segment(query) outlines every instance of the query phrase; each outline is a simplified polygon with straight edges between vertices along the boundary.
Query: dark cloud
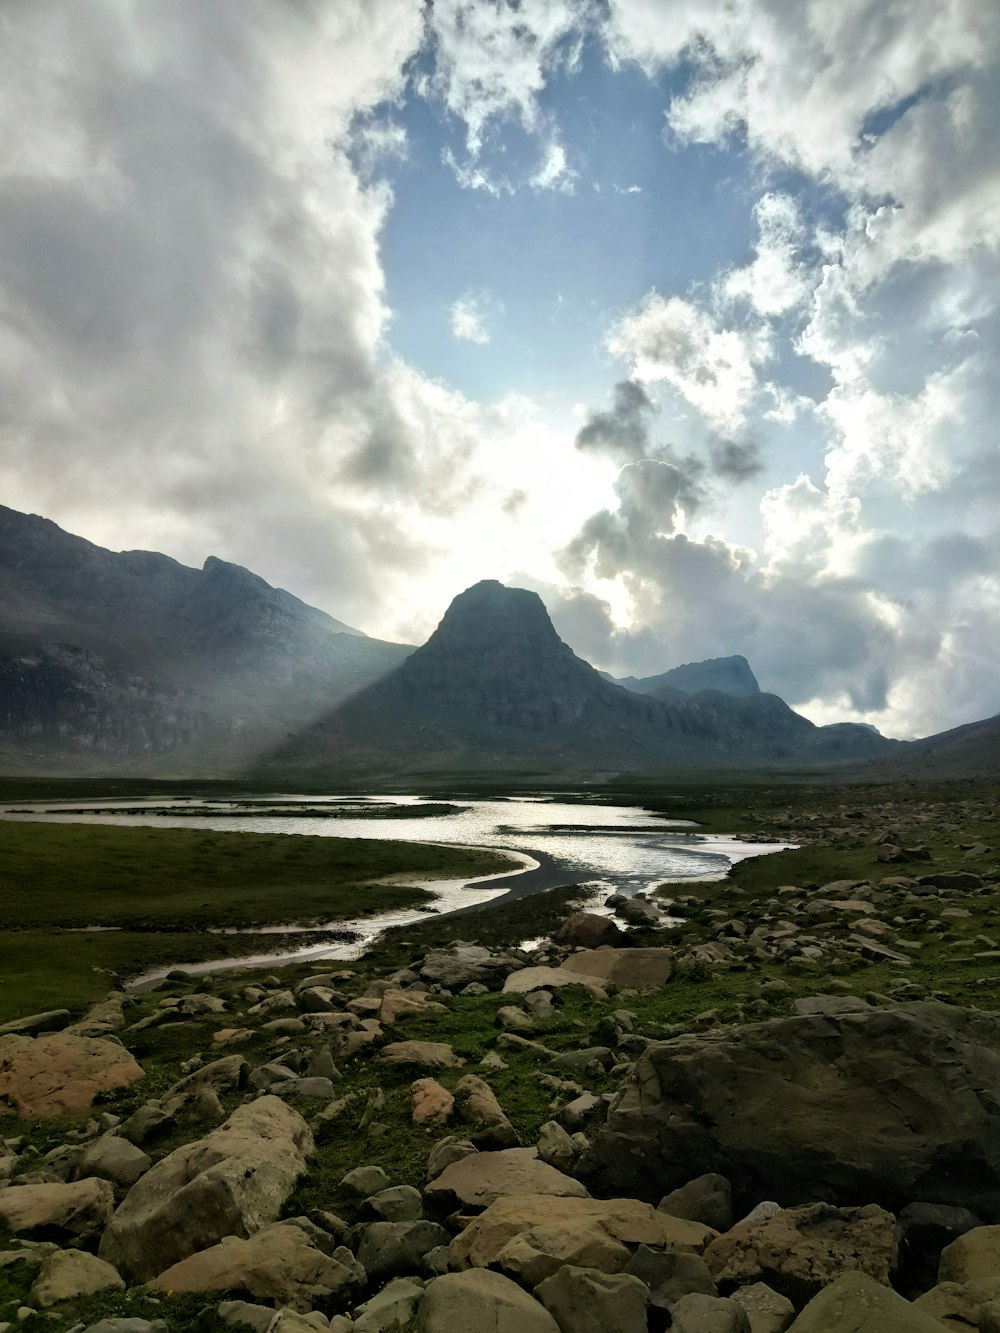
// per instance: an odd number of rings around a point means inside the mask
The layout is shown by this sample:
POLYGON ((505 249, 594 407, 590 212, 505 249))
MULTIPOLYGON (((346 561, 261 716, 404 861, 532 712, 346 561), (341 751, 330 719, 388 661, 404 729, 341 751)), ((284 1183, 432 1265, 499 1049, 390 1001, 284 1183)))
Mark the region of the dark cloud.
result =
POLYGON ((650 427, 657 410, 642 385, 637 380, 627 379, 615 384, 612 390, 612 408, 608 411, 592 410, 575 437, 576 447, 582 450, 596 450, 625 464, 647 456, 650 451, 650 427))
POLYGON ((715 438, 709 442, 709 458, 712 471, 718 478, 738 482, 746 481, 763 471, 763 466, 759 446, 753 441, 739 442, 728 439, 715 438))

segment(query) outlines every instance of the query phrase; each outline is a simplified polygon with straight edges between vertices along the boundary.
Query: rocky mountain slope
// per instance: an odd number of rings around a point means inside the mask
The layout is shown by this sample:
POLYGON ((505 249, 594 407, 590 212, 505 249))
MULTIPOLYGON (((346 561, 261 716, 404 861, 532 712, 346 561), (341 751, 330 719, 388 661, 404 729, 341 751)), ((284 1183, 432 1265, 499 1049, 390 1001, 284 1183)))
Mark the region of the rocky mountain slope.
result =
POLYGON ((520 770, 555 773, 763 761, 841 761, 882 753, 894 745, 861 726, 816 727, 772 694, 738 698, 714 690, 660 699, 630 691, 605 679, 560 640, 539 597, 533 593, 484 580, 456 597, 432 637, 391 674, 346 702, 265 758, 267 770, 390 773, 471 769, 520 770))
POLYGON ((711 690, 738 698, 753 698, 761 693, 759 684, 746 658, 741 654, 682 665, 657 675, 641 678, 631 676, 618 679, 614 682, 639 694, 650 694, 656 697, 670 697, 678 692, 685 694, 696 694, 705 690, 711 690))
POLYGON ((155 552, 112 552, 65 532, 49 520, 0 507, 0 757, 5 770, 52 771, 123 768, 132 771, 218 771, 231 768, 399 664, 410 648, 371 639, 242 568, 211 557, 199 571, 155 552))

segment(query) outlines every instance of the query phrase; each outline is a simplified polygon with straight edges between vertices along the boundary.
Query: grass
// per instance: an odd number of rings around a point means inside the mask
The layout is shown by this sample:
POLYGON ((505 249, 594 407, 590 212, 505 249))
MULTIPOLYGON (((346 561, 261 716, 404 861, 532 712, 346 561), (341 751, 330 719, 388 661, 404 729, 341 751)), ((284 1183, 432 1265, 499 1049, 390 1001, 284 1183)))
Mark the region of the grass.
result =
POLYGON ((434 895, 418 887, 377 882, 389 876, 428 879, 483 875, 506 867, 509 860, 496 853, 393 841, 247 833, 0 821, 0 1021, 52 1007, 79 1008, 108 989, 109 981, 173 963, 272 950, 290 941, 254 935, 254 928, 270 924, 331 922, 431 902, 434 895), (205 933, 211 928, 238 928, 242 935, 222 936, 205 933), (104 932, 80 932, 95 925, 110 928, 104 932))

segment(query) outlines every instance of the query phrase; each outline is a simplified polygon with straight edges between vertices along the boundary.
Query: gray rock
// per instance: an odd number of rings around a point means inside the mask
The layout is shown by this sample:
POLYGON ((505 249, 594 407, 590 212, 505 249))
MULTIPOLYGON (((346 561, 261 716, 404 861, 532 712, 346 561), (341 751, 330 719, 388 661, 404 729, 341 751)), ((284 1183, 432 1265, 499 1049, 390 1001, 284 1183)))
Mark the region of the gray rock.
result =
POLYGON ((420 1193, 415 1187, 403 1185, 387 1188, 367 1197, 362 1206, 362 1215, 373 1216, 379 1220, 394 1222, 419 1220, 423 1215, 422 1198, 420 1193))
POLYGON ((340 1187, 360 1198, 366 1198, 388 1188, 391 1183, 390 1179, 382 1168, 374 1165, 366 1165, 354 1168, 343 1177, 340 1182, 340 1187))
POLYGON ((655 1250, 640 1244, 623 1271, 642 1281, 649 1288, 651 1305, 659 1309, 668 1309, 683 1296, 693 1293, 714 1296, 718 1295, 716 1284, 703 1258, 698 1255, 677 1249, 655 1250))
POLYGON ((429 1152, 426 1177, 428 1182, 440 1175, 448 1166, 478 1152, 477 1147, 468 1140, 453 1135, 449 1135, 437 1141, 429 1152))
POLYGON ((30 1036, 62 1030, 69 1025, 71 1017, 70 1011, 64 1009, 43 1012, 10 1021, 0 1025, 0 1036, 15 1034, 30 1036))
POLYGON ((732 1299, 695 1294, 682 1297, 671 1310, 673 1333, 753 1333, 746 1310, 732 1299))
POLYGON ((87 1327, 83 1333, 169 1333, 167 1324, 161 1320, 151 1321, 136 1317, 121 1317, 104 1319, 87 1327))
POLYGON ((975 1090, 1000 1085, 1000 1016, 926 1000, 839 1014, 804 1015, 681 1037, 650 1046, 639 1058, 591 1151, 578 1165, 577 1174, 605 1193, 654 1198, 684 1183, 692 1171, 720 1173, 733 1181, 741 1207, 769 1194, 787 1202, 825 1198, 835 1201, 873 1200, 894 1211, 918 1195, 927 1201, 963 1206, 990 1219, 1000 1196, 1000 1105, 975 1090))
POLYGON ((487 1333, 561 1333, 559 1326, 549 1312, 511 1280, 498 1273, 483 1269, 473 1269, 465 1272, 446 1274, 429 1282, 417 1313, 416 1333, 487 1333))
POLYGON ((442 1226, 425 1220, 401 1222, 377 1222, 367 1225, 358 1253, 358 1259, 372 1280, 408 1275, 418 1271, 422 1257, 429 1249, 449 1243, 449 1234, 442 1226))
POLYGON ((548 1121, 540 1128, 537 1148, 539 1159, 545 1163, 564 1173, 570 1173, 578 1155, 578 1150, 572 1139, 565 1129, 555 1121, 548 1121))
POLYGON ((232 1324, 240 1329, 249 1328, 254 1333, 267 1333, 275 1317, 273 1308, 240 1300, 222 1301, 217 1308, 218 1315, 224 1322, 232 1324))
POLYGON ((43 1260, 39 1274, 31 1289, 29 1300, 44 1309, 59 1303, 113 1288, 124 1288, 125 1284, 117 1270, 92 1254, 77 1250, 58 1250, 43 1260))
POLYGON ((588 1192, 579 1182, 538 1160, 537 1151, 531 1147, 490 1152, 481 1152, 453 1163, 425 1187, 425 1198, 448 1209, 457 1206, 482 1208, 504 1195, 523 1194, 586 1198, 588 1192))
POLYGON ((424 1292, 423 1282, 413 1278, 396 1278, 389 1282, 383 1289, 362 1305, 356 1308, 354 1321, 351 1326, 355 1333, 393 1333, 411 1326, 424 1292))
POLYGON ((944 1326, 890 1289, 859 1272, 845 1272, 817 1294, 789 1327, 789 1333, 906 1333, 942 1333, 944 1326))
POLYGON ((222 1128, 175 1150, 149 1170, 131 1189, 104 1232, 99 1253, 132 1280, 146 1280, 198 1250, 202 1250, 227 1236, 244 1237, 276 1218, 298 1179, 306 1172, 306 1156, 313 1151, 313 1139, 303 1118, 277 1098, 265 1097, 236 1109, 222 1128))
POLYGON ((555 1274, 540 1283, 536 1289, 536 1296, 553 1316, 563 1333, 647 1333, 647 1308, 649 1301, 649 1291, 639 1279, 623 1273, 611 1274, 564 1264, 555 1274))
POLYGON ((176 1122, 174 1115, 166 1113, 158 1103, 151 1101, 140 1106, 119 1128, 119 1136, 138 1146, 163 1136, 173 1128, 176 1122))
POLYGON ((735 1222, 733 1204, 732 1187, 727 1178, 717 1173, 708 1173, 692 1180, 665 1196, 658 1205, 659 1210, 675 1216, 701 1222, 721 1232, 727 1231, 735 1222))
POLYGON ((151 1166, 151 1159, 139 1148, 125 1138, 110 1134, 85 1147, 74 1173, 76 1179, 92 1176, 105 1179, 118 1186, 125 1187, 133 1185, 151 1166))
POLYGON ((748 1316, 751 1333, 785 1333, 795 1318, 795 1309, 792 1302, 763 1283, 741 1287, 733 1292, 731 1299, 742 1307, 748 1316))

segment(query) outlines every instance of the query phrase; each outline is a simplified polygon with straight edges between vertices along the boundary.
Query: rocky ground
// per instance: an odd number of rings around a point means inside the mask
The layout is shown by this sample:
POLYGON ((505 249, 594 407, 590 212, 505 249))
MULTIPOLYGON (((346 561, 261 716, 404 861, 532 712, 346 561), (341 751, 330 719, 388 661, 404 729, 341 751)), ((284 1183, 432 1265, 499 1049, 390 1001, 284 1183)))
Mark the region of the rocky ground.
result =
POLYGON ((0 1028, 0 1327, 114 1333, 325 1330, 522 1333, 918 1333, 928 1329, 1000 1331, 1000 937, 996 793, 952 788, 940 797, 873 791, 789 802, 750 798, 745 828, 802 843, 800 850, 741 863, 726 880, 613 904, 613 920, 551 894, 558 921, 540 947, 519 949, 545 911, 537 900, 404 929, 351 968, 221 972, 208 978, 177 973, 141 997, 114 992, 82 1018, 61 1010, 0 1028))

